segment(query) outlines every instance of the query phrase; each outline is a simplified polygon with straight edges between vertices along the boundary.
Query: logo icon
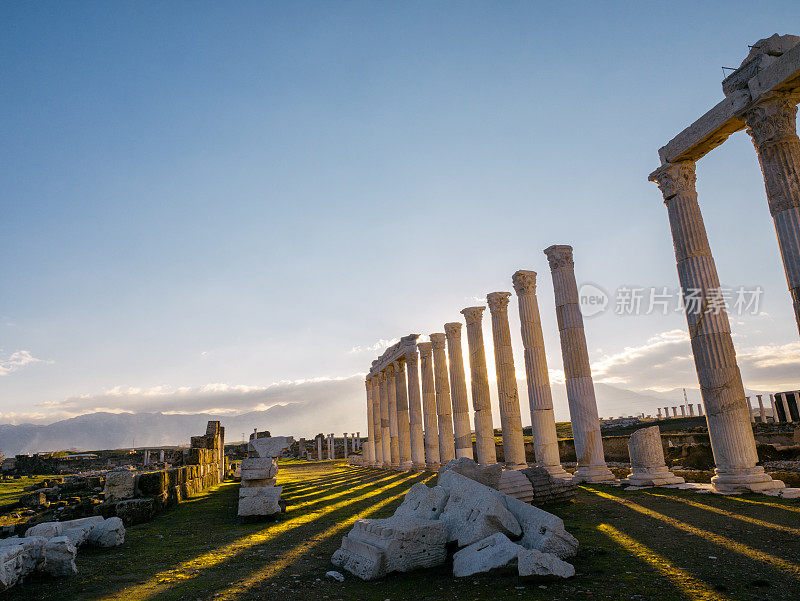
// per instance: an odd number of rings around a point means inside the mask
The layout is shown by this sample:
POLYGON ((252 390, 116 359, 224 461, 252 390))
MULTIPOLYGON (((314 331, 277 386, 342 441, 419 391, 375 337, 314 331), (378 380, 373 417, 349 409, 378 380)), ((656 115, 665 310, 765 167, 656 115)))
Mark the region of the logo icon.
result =
POLYGON ((589 283, 581 284, 579 291, 579 304, 581 312, 584 317, 592 317, 605 311, 608 305, 609 299, 608 294, 596 285, 589 283))

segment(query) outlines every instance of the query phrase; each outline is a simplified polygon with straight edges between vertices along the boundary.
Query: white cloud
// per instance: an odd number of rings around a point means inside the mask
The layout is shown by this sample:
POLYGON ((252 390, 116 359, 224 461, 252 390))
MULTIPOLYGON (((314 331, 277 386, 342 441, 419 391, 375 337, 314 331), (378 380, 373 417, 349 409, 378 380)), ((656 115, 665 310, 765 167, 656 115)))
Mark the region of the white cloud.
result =
POLYGON ((7 358, 0 357, 0 376, 4 376, 21 369, 31 364, 40 363, 50 364, 53 361, 47 361, 34 357, 29 350, 20 350, 10 354, 7 358))
POLYGON ((352 347, 349 353, 353 354, 365 352, 369 351, 373 352, 382 351, 399 342, 399 338, 394 338, 390 339, 380 339, 372 345, 364 346, 359 345, 352 347))

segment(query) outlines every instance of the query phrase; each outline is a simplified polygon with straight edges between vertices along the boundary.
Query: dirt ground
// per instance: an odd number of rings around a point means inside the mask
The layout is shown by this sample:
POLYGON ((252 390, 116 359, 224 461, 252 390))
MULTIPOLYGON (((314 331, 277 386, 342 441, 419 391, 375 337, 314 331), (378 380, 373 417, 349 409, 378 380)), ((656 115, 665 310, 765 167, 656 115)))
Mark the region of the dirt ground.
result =
POLYGON ((282 461, 279 476, 288 508, 278 521, 240 525, 235 514, 239 484, 227 482, 156 517, 153 521, 129 528, 124 546, 108 550, 81 548, 77 562, 80 574, 66 581, 37 577, 3 594, 6 600, 128 600, 285 599, 289 601, 351 600, 402 600, 609 599, 669 601, 690 599, 795 601, 800 598, 800 503, 752 495, 732 497, 653 489, 628 492, 609 486, 584 487, 572 503, 553 508, 581 543, 579 555, 572 560, 578 575, 566 581, 522 581, 511 573, 454 580, 450 566, 394 576, 367 584, 348 575, 344 583, 326 580, 330 557, 357 518, 390 516, 412 483, 435 479, 434 475, 391 472, 345 466, 342 461, 314 463, 282 461))

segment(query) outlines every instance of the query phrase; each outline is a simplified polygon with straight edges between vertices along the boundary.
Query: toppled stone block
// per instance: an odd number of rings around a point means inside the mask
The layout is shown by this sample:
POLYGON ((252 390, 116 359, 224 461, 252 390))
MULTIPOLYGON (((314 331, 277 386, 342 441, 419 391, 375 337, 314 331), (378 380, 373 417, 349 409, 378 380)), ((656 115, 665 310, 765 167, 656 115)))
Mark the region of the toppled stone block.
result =
POLYGON ((574 556, 577 552, 579 542, 565 529, 563 521, 558 517, 537 507, 522 502, 509 496, 503 495, 503 504, 513 516, 521 526, 523 535, 518 544, 527 549, 534 549, 546 553, 552 553, 562 559, 574 556))
POLYGON ((62 529, 63 535, 70 539, 74 546, 79 547, 85 543, 88 539, 89 534, 93 527, 103 522, 104 518, 100 516, 89 517, 73 520, 62 523, 62 529))
POLYGON ((153 498, 142 498, 138 499, 132 499, 121 501, 116 504, 116 514, 123 522, 127 526, 143 523, 150 520, 155 514, 155 506, 153 498))
POLYGON ((120 469, 107 472, 104 492, 106 501, 119 500, 133 498, 135 495, 135 476, 133 472, 126 470, 120 469))
POLYGON ((282 491, 282 487, 271 486, 273 487, 244 487, 240 488, 238 511, 239 517, 264 516, 276 515, 282 511, 279 502, 282 491))
POLYGON ((530 481, 521 471, 513 470, 506 470, 501 473, 500 484, 498 490, 503 493, 519 500, 525 503, 530 503, 534 497, 532 486, 530 481))
POLYGON ((444 563, 446 559, 447 526, 440 521, 416 519, 402 516, 394 516, 387 519, 364 519, 356 521, 352 530, 343 539, 341 548, 336 551, 331 560, 333 564, 346 570, 364 580, 373 580, 394 572, 406 572, 416 569, 432 567, 444 563))
POLYGON ((98 547, 107 548, 120 545, 124 543, 125 535, 125 528, 122 520, 118 517, 112 517, 94 526, 89 533, 88 542, 93 545, 98 547))
POLYGON ((504 534, 498 532, 490 536, 469 545, 455 553, 453 557, 453 576, 458 577, 463 577, 495 570, 516 568, 518 552, 524 549, 512 541, 504 534))
POLYGON ((428 487, 423 483, 420 482, 413 485, 406 495, 403 501, 394 514, 396 516, 430 520, 439 518, 445 507, 448 498, 448 494, 446 490, 440 486, 428 487))
POLYGON ((69 576, 77 574, 77 568, 75 564, 75 558, 77 554, 77 548, 67 536, 57 536, 46 542, 44 546, 44 556, 43 571, 52 576, 61 577, 69 576))
POLYGON ((15 585, 40 566, 43 560, 43 549, 47 539, 40 537, 26 537, 24 538, 13 538, 0 540, 0 591, 5 590, 15 585))
MULTIPOLYGON (((241 461, 241 476, 242 480, 259 480, 274 479, 278 471, 278 467, 276 459, 272 457, 258 457, 256 458, 247 458, 241 461)), ((267 439, 259 439, 262 440, 269 440, 267 439)))
POLYGON ((559 559, 556 555, 549 553, 543 553, 535 549, 521 549, 518 555, 517 565, 519 575, 524 578, 545 577, 552 577, 569 578, 575 575, 575 571, 574 566, 559 559))
POLYGON ((498 532, 515 537, 519 536, 522 532, 519 522, 504 504, 502 497, 511 498, 449 469, 439 475, 438 484, 450 494, 439 519, 447 525, 448 541, 457 541, 459 546, 466 546, 481 540, 498 532))
POLYGON ((440 468, 439 473, 440 475, 448 470, 452 470, 466 477, 496 490, 500 489, 501 475, 503 472, 502 465, 498 463, 490 466, 483 467, 473 460, 466 457, 453 459, 440 468))
POLYGON ((531 467, 518 471, 527 477, 531 484, 533 492, 533 498, 531 503, 535 505, 545 505, 566 502, 575 497, 578 491, 578 486, 569 479, 554 477, 544 467, 531 467))
POLYGON ((257 438, 248 441, 248 453, 250 457, 268 458, 275 457, 280 457, 283 451, 291 446, 294 442, 293 437, 282 436, 282 437, 257 438))
POLYGON ((28 529, 25 533, 25 537, 41 537, 48 540, 54 537, 61 536, 63 535, 64 523, 58 522, 45 522, 36 525, 28 529))

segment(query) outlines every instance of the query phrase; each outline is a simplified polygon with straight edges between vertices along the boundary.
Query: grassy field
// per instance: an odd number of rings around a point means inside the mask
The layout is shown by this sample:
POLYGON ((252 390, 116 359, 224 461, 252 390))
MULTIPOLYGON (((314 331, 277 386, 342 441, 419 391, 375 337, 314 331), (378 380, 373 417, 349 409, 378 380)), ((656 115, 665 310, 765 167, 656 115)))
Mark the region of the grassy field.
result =
POLYGON ((364 583, 349 576, 344 583, 324 580, 330 557, 356 518, 389 516, 412 483, 432 480, 431 474, 411 474, 348 467, 340 463, 285 462, 279 475, 288 507, 281 519, 271 523, 239 524, 236 518, 238 484, 226 483, 168 511, 151 522, 129 528, 125 545, 111 550, 81 549, 78 560, 79 575, 67 581, 37 578, 4 594, 6 600, 133 600, 279 599, 307 601, 364 599, 369 601, 398 600, 614 599, 671 601, 688 599, 797 601, 800 588, 800 504, 758 496, 725 497, 668 490, 623 491, 612 487, 584 487, 574 502, 555 509, 582 545, 574 561, 577 577, 561 582, 523 582, 511 574, 454 580, 449 566, 414 573, 393 575, 380 582, 364 583))
POLYGON ((21 497, 30 493, 22 490, 26 487, 32 485, 48 478, 47 476, 33 476, 31 477, 23 477, 19 479, 0 481, 0 512, 5 512, 0 515, 0 526, 13 524, 19 521, 19 519, 11 517, 10 512, 17 510, 16 506, 21 497))

